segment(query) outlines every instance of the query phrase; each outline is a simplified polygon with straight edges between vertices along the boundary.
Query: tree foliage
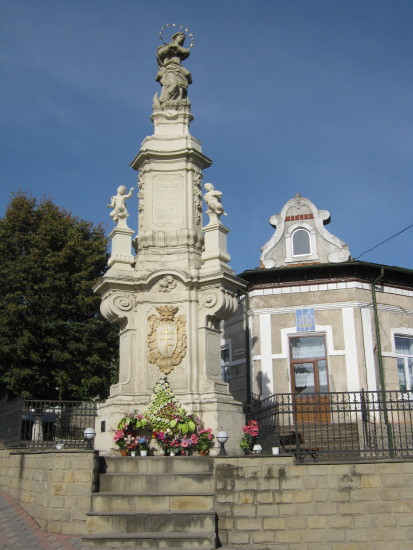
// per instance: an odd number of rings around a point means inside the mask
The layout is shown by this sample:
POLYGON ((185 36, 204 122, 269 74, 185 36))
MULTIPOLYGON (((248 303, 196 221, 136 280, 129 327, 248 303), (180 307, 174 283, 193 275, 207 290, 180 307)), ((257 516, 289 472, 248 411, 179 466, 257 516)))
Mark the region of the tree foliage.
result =
POLYGON ((0 394, 17 395, 22 393, 27 397, 42 399, 82 399, 107 396, 111 378, 117 368, 118 339, 116 326, 110 324, 99 314, 100 298, 92 292, 93 284, 103 275, 107 260, 107 240, 102 227, 76 218, 69 212, 57 206, 49 199, 38 201, 23 191, 12 196, 4 218, 0 219, 0 394))

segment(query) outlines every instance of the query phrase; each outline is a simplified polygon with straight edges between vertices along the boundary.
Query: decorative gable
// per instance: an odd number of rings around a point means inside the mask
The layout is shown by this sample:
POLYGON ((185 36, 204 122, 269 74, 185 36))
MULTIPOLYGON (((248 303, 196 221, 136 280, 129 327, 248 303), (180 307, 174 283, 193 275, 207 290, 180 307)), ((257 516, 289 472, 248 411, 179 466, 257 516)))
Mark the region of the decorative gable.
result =
POLYGON ((312 201, 297 194, 294 198, 288 201, 284 206, 280 214, 273 215, 270 219, 270 223, 276 230, 271 239, 262 247, 261 264, 264 268, 280 267, 308 263, 337 263, 344 262, 350 259, 350 252, 347 245, 337 237, 331 234, 324 226, 330 222, 330 213, 326 210, 318 210, 312 201))

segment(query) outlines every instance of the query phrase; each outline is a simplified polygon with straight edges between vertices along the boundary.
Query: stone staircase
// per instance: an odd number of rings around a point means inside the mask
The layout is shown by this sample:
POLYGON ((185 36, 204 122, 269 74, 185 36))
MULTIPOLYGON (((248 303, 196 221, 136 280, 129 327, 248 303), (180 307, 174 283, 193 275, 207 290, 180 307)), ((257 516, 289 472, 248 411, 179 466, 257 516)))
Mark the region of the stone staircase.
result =
POLYGON ((87 516, 87 533, 83 537, 83 548, 111 549, 116 548, 143 549, 186 549, 191 550, 204 549, 211 550, 216 548, 216 516, 214 508, 214 492, 213 459, 208 457, 122 457, 102 457, 102 472, 100 476, 100 490, 92 495, 92 509, 87 516))

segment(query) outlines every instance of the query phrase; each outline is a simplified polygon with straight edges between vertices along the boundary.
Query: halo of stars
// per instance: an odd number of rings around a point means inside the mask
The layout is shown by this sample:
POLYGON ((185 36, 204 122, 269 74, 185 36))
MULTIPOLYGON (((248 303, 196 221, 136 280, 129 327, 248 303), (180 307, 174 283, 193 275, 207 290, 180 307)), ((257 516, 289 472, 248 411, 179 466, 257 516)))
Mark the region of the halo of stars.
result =
POLYGON ((194 40, 194 34, 190 33, 188 28, 183 26, 184 25, 178 25, 174 23, 169 23, 163 26, 162 26, 160 32, 159 30, 160 40, 164 43, 162 44, 166 44, 163 37, 163 32, 166 30, 170 30, 177 32, 181 32, 179 31, 186 33, 186 36, 189 37, 190 41, 189 47, 191 48, 195 45, 194 40))

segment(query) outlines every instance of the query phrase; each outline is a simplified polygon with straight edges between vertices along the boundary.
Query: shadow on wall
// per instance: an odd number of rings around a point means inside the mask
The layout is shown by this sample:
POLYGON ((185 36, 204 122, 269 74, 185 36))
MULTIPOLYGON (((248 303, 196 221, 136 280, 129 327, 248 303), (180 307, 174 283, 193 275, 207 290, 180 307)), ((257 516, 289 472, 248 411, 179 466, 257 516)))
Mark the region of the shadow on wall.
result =
POLYGON ((266 397, 273 394, 273 389, 270 384, 270 380, 269 378, 265 373, 259 372, 255 377, 259 395, 263 397, 266 397))

